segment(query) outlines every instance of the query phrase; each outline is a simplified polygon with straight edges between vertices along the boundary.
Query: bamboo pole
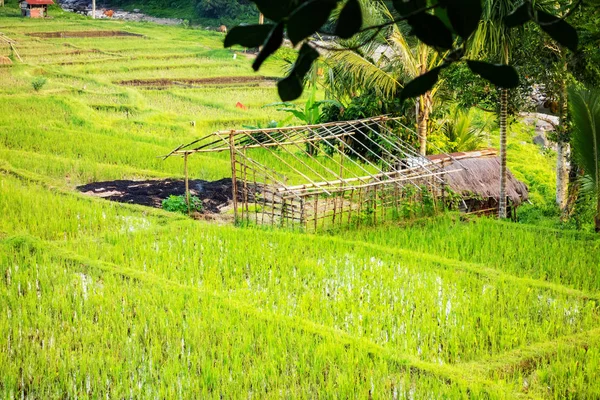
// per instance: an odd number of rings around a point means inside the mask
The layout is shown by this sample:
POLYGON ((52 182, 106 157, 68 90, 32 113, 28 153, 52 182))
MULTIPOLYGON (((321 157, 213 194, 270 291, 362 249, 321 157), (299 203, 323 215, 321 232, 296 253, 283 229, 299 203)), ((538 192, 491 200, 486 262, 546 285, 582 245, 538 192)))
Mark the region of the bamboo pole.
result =
POLYGON ((268 178, 265 174, 265 185, 263 185, 262 190, 262 201, 261 220, 261 224, 262 224, 266 223, 264 221, 266 210, 266 190, 268 179, 268 178))
POLYGON ((258 207, 257 191, 258 187, 256 179, 256 171, 257 170, 253 169, 253 174, 254 190, 253 188, 254 196, 253 194, 254 204, 255 224, 258 225, 258 207))
POLYGON ((377 209, 378 191, 378 186, 375 186, 374 189, 373 209, 373 224, 376 225, 377 223, 377 209))
MULTIPOLYGON (((442 171, 431 174, 410 176, 402 176, 399 178, 391 179, 384 181, 377 181, 362 185, 355 185, 351 187, 356 189, 360 188, 366 188, 376 186, 396 184, 400 182, 406 181, 410 181, 415 179, 424 178, 431 176, 441 175, 442 174, 455 172, 462 171, 462 169, 456 169, 448 171, 442 171)), ((278 188, 277 190, 283 191, 290 188, 278 188)), ((298 193, 293 190, 289 190, 289 193, 296 194, 298 193)), ((312 194, 319 193, 317 192, 312 192, 312 194)), ((306 186, 311 186, 309 185, 303 185, 306 186)), ((331 190, 335 193, 336 191, 331 190)), ((311 189, 310 187, 307 189, 311 189)))
POLYGON ((233 131, 230 135, 230 153, 232 173, 232 198, 234 210, 234 221, 237 222, 238 218, 238 213, 237 190, 236 155, 233 131))
MULTIPOLYGON (((248 189, 247 178, 248 180, 247 171, 247 164, 244 157, 240 163, 242 175, 243 190, 242 197, 243 201, 242 208, 242 219, 245 213, 246 221, 249 224, 249 210, 248 189)), ((246 150, 245 147, 242 151, 243 154, 246 155, 246 150)))
MULTIPOLYGON (((304 144, 322 140, 325 139, 333 139, 337 137, 342 137, 354 135, 356 132, 348 132, 332 136, 302 139, 292 140, 284 142, 262 143, 263 144, 246 145, 245 148, 260 148, 277 147, 285 145, 304 144)), ((166 156, 178 155, 186 153, 209 153, 225 151, 229 149, 229 147, 222 147, 210 148, 203 146, 197 149, 185 150, 177 149, 166 156)), ((275 133, 281 133, 285 131, 285 129, 281 129, 275 133)), ((221 141, 214 141, 208 145, 219 143, 221 141)), ((248 134, 247 136, 252 136, 248 134)), ((190 146, 188 145, 182 147, 190 146)))
POLYGON ((315 195, 314 198, 314 212, 313 216, 314 220, 314 229, 315 233, 317 231, 318 213, 318 195, 315 195))
POLYGON ((187 154, 184 158, 184 165, 185 185, 185 191, 186 201, 188 212, 188 216, 192 215, 191 214, 190 194, 189 185, 188 164, 188 156, 187 154))
MULTIPOLYGON (((281 148, 295 159, 303 166, 312 172, 321 179, 325 178, 317 171, 303 161, 292 152, 288 150, 284 147, 281 148)), ((309 177, 298 170, 285 161, 285 160, 274 153, 270 153, 277 159, 295 171, 312 184, 316 183, 309 178, 309 177)), ((274 140, 267 132, 263 133, 268 136, 272 140, 274 140)), ((331 193, 324 189, 325 192, 330 195, 331 193)))
POLYGON ((348 224, 350 227, 352 220, 351 222, 352 212, 354 208, 354 199, 355 189, 353 189, 351 190, 350 199, 350 207, 348 215, 348 224))
POLYGON ((364 200, 363 193, 363 188, 360 188, 358 198, 359 196, 359 203, 357 223, 357 227, 359 227, 361 223, 362 217, 362 212, 363 198, 364 200))
MULTIPOLYGON (((361 122, 361 120, 355 120, 351 121, 345 121, 333 122, 322 124, 303 125, 297 126, 286 127, 285 130, 290 131, 304 131, 308 129, 326 128, 333 127, 346 126, 350 124, 355 123, 361 122)), ((276 133, 284 128, 265 128, 261 129, 253 129, 232 131, 236 135, 245 135, 249 134, 262 132, 263 133, 276 133)), ((390 118, 384 116, 380 117, 366 119, 366 121, 382 121, 390 118)), ((218 131, 214 133, 217 135, 228 135, 231 131, 218 131)))
POLYGON ((275 220, 274 222, 275 216, 275 193, 273 190, 271 198, 271 226, 274 226, 275 220))
POLYGON ((19 60, 22 64, 23 62, 23 60, 16 49, 16 48, 12 42, 9 42, 10 46, 13 52, 19 60))
MULTIPOLYGON (((329 181, 325 181, 308 184, 304 184, 279 188, 278 191, 286 191, 302 189, 318 188, 324 186, 343 185, 353 182, 361 181, 365 183, 372 179, 376 181, 376 178, 384 177, 401 176, 400 172, 394 171, 396 172, 384 172, 374 175, 351 178, 333 180, 329 181)), ((402 170, 408 172, 413 172, 413 169, 402 170)), ((384 183, 394 182, 392 180, 387 180, 383 182, 384 183)), ((377 183, 382 183, 382 181, 377 180, 377 183)))

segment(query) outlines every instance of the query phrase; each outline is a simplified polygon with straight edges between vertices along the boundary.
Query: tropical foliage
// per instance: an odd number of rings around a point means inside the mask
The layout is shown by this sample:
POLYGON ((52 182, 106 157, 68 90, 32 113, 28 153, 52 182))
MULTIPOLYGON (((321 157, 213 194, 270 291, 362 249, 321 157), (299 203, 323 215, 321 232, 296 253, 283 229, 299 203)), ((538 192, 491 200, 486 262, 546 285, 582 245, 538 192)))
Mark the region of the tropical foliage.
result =
POLYGON ((570 103, 574 129, 572 140, 573 151, 578 164, 583 169, 583 174, 580 179, 582 183, 581 188, 583 194, 591 198, 596 205, 595 220, 595 230, 600 233, 600 90, 596 89, 582 90, 570 89, 570 103))
POLYGON ((441 122, 441 131, 447 139, 445 150, 450 153, 455 152, 460 152, 477 150, 485 147, 487 136, 485 131, 487 123, 477 123, 474 109, 469 109, 465 111, 457 107, 445 118, 441 122))

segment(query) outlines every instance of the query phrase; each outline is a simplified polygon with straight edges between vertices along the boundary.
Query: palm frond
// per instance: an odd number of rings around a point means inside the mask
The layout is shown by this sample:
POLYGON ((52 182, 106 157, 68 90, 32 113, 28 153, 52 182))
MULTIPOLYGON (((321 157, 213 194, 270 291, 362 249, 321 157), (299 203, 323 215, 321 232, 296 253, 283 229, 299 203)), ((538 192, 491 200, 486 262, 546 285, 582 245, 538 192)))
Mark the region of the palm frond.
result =
POLYGON ((585 90, 570 88, 569 93, 570 110, 574 128, 572 136, 572 144, 574 155, 579 165, 584 170, 585 184, 581 187, 586 191, 590 191, 600 198, 600 91, 596 89, 585 90))
POLYGON ((502 22, 503 18, 509 14, 520 4, 521 0, 489 0, 483 2, 483 14, 478 28, 470 42, 468 57, 472 57, 476 58, 487 57, 505 62, 504 57, 504 52, 511 47, 514 31, 508 30, 502 22))
POLYGON ((336 93, 338 98, 340 94, 351 96, 356 93, 360 93, 365 88, 375 88, 382 97, 389 98, 393 97, 401 86, 400 82, 395 74, 387 71, 371 59, 352 51, 345 51, 341 52, 330 52, 327 56, 326 61, 330 68, 327 85, 332 91, 336 93))
POLYGON ((476 123, 472 108, 465 112, 457 108, 450 114, 449 118, 444 121, 442 127, 442 132, 447 138, 449 142, 446 150, 449 152, 470 151, 477 150, 484 147, 486 138, 485 130, 486 124, 482 126, 476 123))

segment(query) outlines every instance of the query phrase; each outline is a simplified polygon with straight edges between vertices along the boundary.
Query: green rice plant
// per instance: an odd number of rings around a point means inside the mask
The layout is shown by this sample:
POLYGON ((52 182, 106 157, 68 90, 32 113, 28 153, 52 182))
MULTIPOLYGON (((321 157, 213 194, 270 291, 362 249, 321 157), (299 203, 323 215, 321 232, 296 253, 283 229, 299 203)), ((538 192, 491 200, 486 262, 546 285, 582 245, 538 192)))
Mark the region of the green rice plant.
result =
POLYGON ((4 279, 0 287, 7 318, 0 320, 1 344, 4 351, 0 353, 1 391, 4 397, 17 397, 24 393, 37 397, 114 397, 134 396, 183 397, 192 392, 204 397, 271 396, 307 398, 318 396, 387 398, 391 393, 416 398, 429 398, 432 394, 442 397, 466 397, 486 391, 476 384, 467 389, 462 383, 447 383, 432 373, 402 366, 402 362, 384 354, 373 355, 358 342, 350 342, 319 332, 290 319, 273 317, 209 294, 195 287, 185 287, 152 278, 127 279, 121 274, 62 258, 34 240, 16 237, 0 242, 0 265, 4 266, 4 279))
POLYGON ((194 196, 190 196, 189 203, 190 201, 189 207, 187 202, 186 197, 182 195, 177 196, 175 195, 171 195, 167 199, 162 200, 162 208, 167 211, 172 212, 187 214, 190 212, 202 212, 203 208, 202 201, 198 197, 194 196))
POLYGON ((38 92, 44 87, 47 82, 47 79, 44 77, 38 77, 34 79, 33 79, 31 83, 32 86, 35 91, 38 92))
POLYGON ((595 266, 600 265, 600 240, 586 234, 542 228, 519 226, 512 223, 504 223, 485 218, 463 221, 455 215, 424 220, 411 226, 403 225, 392 225, 341 234, 347 237, 391 247, 400 247, 426 253, 438 254, 450 258, 480 263, 490 267, 516 275, 553 282, 579 289, 597 292, 600 288, 600 270, 595 266))
MULTIPOLYGON (((193 396, 204 398, 500 398, 597 398, 600 276, 600 241, 591 235, 450 215, 427 219, 432 200, 417 193, 405 193, 416 200, 395 212, 408 218, 396 224, 311 235, 280 229, 226 226, 196 221, 163 210, 111 202, 74 192, 83 183, 122 179, 183 178, 182 160, 160 158, 176 147, 214 131, 283 120, 285 113, 261 107, 278 99, 274 86, 171 87, 160 91, 115 84, 125 79, 249 76, 251 59, 222 49, 222 35, 213 32, 120 21, 97 21, 52 10, 56 18, 40 21, 19 19, 15 2, 0 10, 2 32, 15 39, 24 62, 0 72, 0 253, 0 398, 177 398, 193 396), (34 39, 26 33, 73 30, 123 30, 143 34, 144 38, 78 38, 34 39), (50 80, 39 94, 31 91, 31 78, 39 75, 50 80), (249 110, 235 108, 239 101, 249 110)), ((532 132, 517 123, 509 140, 511 171, 530 185, 534 203, 552 202, 554 156, 540 153, 530 142, 532 132)), ((250 148, 247 155, 287 176, 287 184, 306 182, 294 169, 316 179, 339 164, 319 153, 320 168, 298 146, 283 146, 277 154, 250 148)), ((232 175, 228 152, 189 157, 190 177, 214 180, 232 175)), ((284 55, 266 65, 266 76, 281 76, 284 55)), ((354 164, 344 166, 356 174, 366 172, 354 164)))

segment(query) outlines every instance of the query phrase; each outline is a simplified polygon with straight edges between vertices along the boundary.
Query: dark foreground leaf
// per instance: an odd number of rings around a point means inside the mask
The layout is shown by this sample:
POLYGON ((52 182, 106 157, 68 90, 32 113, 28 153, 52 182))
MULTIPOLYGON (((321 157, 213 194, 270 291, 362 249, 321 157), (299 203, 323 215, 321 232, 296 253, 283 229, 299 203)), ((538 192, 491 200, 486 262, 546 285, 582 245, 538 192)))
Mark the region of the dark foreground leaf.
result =
POLYGON ((426 0, 393 0, 393 5, 400 15, 404 16, 418 12, 420 10, 422 10, 427 7, 426 0))
POLYGON ((224 43, 224 47, 227 48, 237 44, 249 48, 258 47, 264 43, 275 26, 272 24, 265 24, 262 25, 237 26, 230 30, 225 39, 224 43))
POLYGON ((257 6, 260 12, 267 18, 274 21, 279 21, 290 14, 293 1, 291 0, 252 0, 257 6))
POLYGON ((467 63, 471 71, 499 87, 509 89, 517 87, 519 84, 519 78, 518 74, 514 68, 508 65, 494 64, 478 61, 467 60, 467 63))
POLYGON ((439 74, 443 67, 440 66, 433 69, 422 75, 421 75, 405 85, 400 95, 400 101, 402 102, 407 99, 416 97, 422 95, 431 90, 438 80, 439 74))
POLYGON ((452 25, 456 33, 463 38, 467 38, 477 29, 482 13, 482 7, 481 0, 448 0, 444 3, 446 4, 447 14, 452 25))
POLYGON ((287 25, 287 33, 294 46, 314 33, 322 27, 328 20, 331 13, 336 5, 336 0, 309 0, 293 11, 289 18, 287 25))
POLYGON ((272 28, 272 29, 262 49, 255 60, 252 66, 255 71, 258 71, 263 62, 271 55, 280 48, 283 42, 284 25, 282 21, 272 28))
POLYGON ((451 49, 453 46, 453 40, 451 32, 438 17, 424 12, 408 18, 408 22, 412 29, 411 33, 424 43, 432 47, 447 49, 451 49))
POLYGON ((338 22, 335 31, 336 35, 343 39, 349 39, 361 29, 363 23, 362 12, 359 1, 357 0, 348 0, 348 1, 343 8, 338 19, 338 22))
POLYGON ((309 45, 306 42, 301 48, 297 59, 292 70, 289 75, 278 83, 278 92, 282 101, 292 101, 300 97, 303 91, 304 83, 304 78, 310 69, 314 61, 319 57, 319 53, 309 45))
POLYGON ((504 18, 504 24, 510 28, 514 27, 521 26, 529 21, 530 21, 529 7, 531 6, 527 2, 522 4, 518 7, 511 13, 504 18))
POLYGON ((577 51, 579 41, 577 31, 568 23, 564 20, 540 10, 537 13, 537 19, 542 30, 543 30, 556 41, 560 44, 575 52, 577 51))

